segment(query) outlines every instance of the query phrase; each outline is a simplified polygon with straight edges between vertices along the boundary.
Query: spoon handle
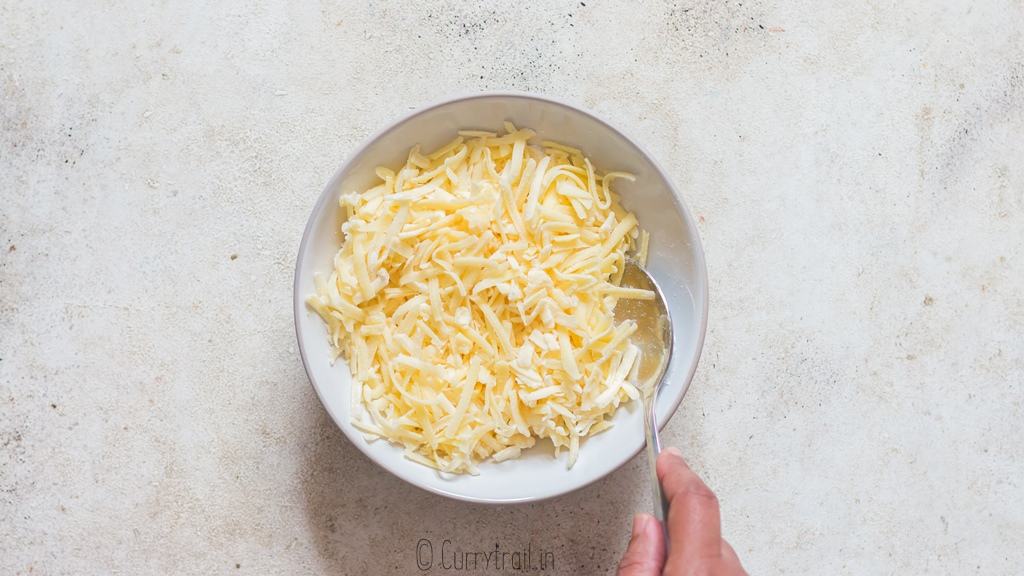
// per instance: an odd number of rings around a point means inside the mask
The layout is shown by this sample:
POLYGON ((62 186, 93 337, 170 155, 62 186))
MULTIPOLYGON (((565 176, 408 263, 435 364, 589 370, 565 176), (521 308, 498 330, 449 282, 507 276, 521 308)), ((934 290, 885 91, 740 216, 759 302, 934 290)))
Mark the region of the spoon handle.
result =
POLYGON ((666 533, 666 550, 668 545, 667 530, 668 503, 663 494, 657 474, 656 467, 657 458, 662 449, 658 430, 656 413, 654 409, 654 402, 656 394, 652 393, 647 395, 644 402, 644 424, 646 436, 646 443, 655 516, 661 523, 666 533))

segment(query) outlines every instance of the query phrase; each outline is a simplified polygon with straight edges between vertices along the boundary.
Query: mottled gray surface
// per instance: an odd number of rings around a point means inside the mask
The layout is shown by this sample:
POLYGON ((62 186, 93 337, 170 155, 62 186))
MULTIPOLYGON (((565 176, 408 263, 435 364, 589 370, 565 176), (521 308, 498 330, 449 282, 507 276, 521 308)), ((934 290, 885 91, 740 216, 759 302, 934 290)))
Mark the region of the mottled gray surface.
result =
POLYGON ((636 136, 663 162, 701 223, 711 278, 710 324, 703 362, 690 393, 666 432, 721 496, 725 530, 750 571, 761 574, 1012 574, 1024 567, 1024 13, 1021 2, 872 2, 831 9, 818 2, 541 2, 528 9, 439 2, 420 5, 289 2, 42 2, 0 0, 0 572, 6 574, 416 574, 416 541, 451 539, 465 550, 532 545, 554 550, 558 575, 608 574, 622 551, 632 512, 650 507, 641 459, 577 494, 537 505, 493 509, 454 502, 412 488, 384 473, 355 450, 327 419, 303 373, 291 325, 291 273, 301 231, 319 189, 356 145, 395 116, 449 94, 494 89, 535 90, 581 103, 636 136))

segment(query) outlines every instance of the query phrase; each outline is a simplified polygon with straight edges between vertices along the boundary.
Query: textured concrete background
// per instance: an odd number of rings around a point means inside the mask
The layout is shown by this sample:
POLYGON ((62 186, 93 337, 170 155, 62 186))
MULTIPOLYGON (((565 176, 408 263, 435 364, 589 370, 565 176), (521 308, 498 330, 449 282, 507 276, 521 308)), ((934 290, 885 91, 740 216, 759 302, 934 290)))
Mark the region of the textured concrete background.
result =
POLYGON ((871 2, 830 9, 818 2, 540 2, 526 8, 441 2, 419 4, 296 2, 40 2, 0 0, 0 574, 416 574, 415 543, 448 538, 464 550, 534 546, 554 551, 559 575, 610 573, 623 549, 632 512, 650 508, 641 459, 579 493, 537 505, 493 509, 449 501, 403 484, 363 458, 330 423, 307 381, 295 348, 291 312, 292 265, 304 222, 323 184, 358 143, 395 116, 449 94, 494 89, 532 90, 579 102, 640 139, 666 167, 702 224, 712 284, 709 334, 698 378, 667 433, 720 494, 726 532, 751 572, 763 574, 1012 574, 1024 568, 1024 12, 1021 2, 871 2))

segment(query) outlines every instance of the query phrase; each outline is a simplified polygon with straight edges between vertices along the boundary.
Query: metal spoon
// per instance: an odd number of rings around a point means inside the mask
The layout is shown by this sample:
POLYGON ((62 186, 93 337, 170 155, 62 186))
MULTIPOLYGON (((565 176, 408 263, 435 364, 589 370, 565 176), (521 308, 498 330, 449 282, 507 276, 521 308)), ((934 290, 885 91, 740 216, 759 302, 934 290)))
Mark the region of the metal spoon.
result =
POLYGON ((631 340, 641 351, 638 379, 643 394, 644 424, 655 515, 664 527, 668 511, 668 503, 664 498, 656 472, 656 460, 661 451, 661 446, 655 409, 657 394, 662 384, 672 354, 672 323, 663 292, 647 271, 634 261, 627 258, 621 283, 623 287, 646 289, 655 292, 654 300, 620 299, 615 308, 615 317, 619 321, 630 319, 636 321, 637 329, 631 340))

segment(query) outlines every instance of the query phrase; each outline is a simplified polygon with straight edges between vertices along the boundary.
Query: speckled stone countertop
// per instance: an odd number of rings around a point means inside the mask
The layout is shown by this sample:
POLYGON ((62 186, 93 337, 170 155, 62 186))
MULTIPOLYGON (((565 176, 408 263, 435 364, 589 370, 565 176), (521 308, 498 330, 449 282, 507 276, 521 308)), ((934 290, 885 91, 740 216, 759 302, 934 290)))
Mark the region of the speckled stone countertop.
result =
POLYGON ((664 164, 701 224, 711 280, 710 324, 703 360, 690 392, 666 432, 720 496, 726 533, 750 571, 759 574, 1012 574, 1024 567, 1024 10, 1019 1, 858 3, 828 8, 818 2, 537 2, 528 8, 470 3, 218 2, 0 2, 0 574, 417 574, 417 542, 476 550, 551 550, 559 575, 610 574, 624 546, 632 513, 650 508, 642 458, 578 493, 538 505, 492 508, 450 501, 406 485, 366 460, 331 424, 307 381, 296 350, 291 313, 292 267, 303 225, 322 186, 359 142, 396 116, 453 93, 508 89, 540 92, 579 103, 633 134, 664 164))

